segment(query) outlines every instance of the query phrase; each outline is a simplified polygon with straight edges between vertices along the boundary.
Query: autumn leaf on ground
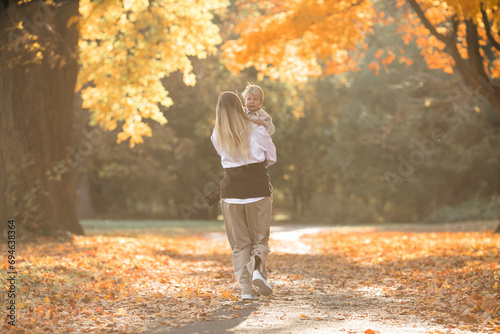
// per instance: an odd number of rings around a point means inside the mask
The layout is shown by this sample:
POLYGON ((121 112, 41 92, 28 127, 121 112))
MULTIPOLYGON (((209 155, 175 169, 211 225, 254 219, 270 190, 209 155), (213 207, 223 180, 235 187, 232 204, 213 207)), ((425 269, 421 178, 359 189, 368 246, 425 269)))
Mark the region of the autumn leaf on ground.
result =
POLYGON ((115 314, 119 316, 124 316, 128 315, 128 312, 123 308, 119 308, 116 312, 115 314))
MULTIPOLYGON (((107 332, 123 332, 128 324, 128 331, 138 332, 152 324, 168 328, 181 327, 201 319, 215 320, 217 311, 226 308, 238 310, 240 289, 234 277, 230 249, 225 240, 215 240, 199 236, 164 236, 152 233, 144 233, 139 235, 115 236, 94 235, 75 237, 69 242, 59 242, 49 239, 40 240, 35 243, 25 243, 19 252, 25 261, 19 263, 18 270, 20 289, 29 284, 30 288, 17 296, 18 310, 19 319, 31 319, 19 322, 20 331, 35 332, 49 326, 53 333, 86 332, 97 332, 104 326, 107 332)), ((498 285, 500 235, 489 233, 461 233, 345 232, 333 231, 303 237, 300 242, 310 244, 310 253, 304 255, 306 260, 297 267, 296 254, 283 253, 275 240, 271 240, 273 252, 268 261, 270 279, 277 291, 272 298, 256 302, 255 306, 261 311, 270 312, 278 301, 292 306, 299 301, 299 293, 313 303, 331 299, 336 291, 344 291, 347 297, 372 289, 385 298, 408 301, 400 304, 395 316, 411 316, 428 321, 436 320, 465 331, 465 326, 477 332, 495 332, 500 323, 498 285)), ((319 321, 327 317, 322 313, 304 313, 290 317, 281 308, 273 319, 281 322, 295 319, 319 321)), ((344 322, 350 315, 342 314, 331 318, 344 322)), ((258 318, 264 315, 257 310, 251 314, 258 318)))
POLYGON ((370 329, 367 330, 363 332, 366 334, 376 334, 380 332, 378 331, 374 331, 370 329))
POLYGON ((232 295, 232 291, 228 290, 226 290, 221 293, 222 298, 230 298, 232 295))

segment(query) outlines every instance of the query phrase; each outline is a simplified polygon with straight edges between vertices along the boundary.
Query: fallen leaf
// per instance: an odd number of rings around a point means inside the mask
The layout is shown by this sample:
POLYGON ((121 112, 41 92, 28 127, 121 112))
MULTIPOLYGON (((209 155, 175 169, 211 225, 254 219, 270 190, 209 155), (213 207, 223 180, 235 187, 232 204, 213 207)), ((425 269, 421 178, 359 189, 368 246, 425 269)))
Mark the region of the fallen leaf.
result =
POLYGON ((115 314, 118 316, 127 316, 128 314, 127 310, 123 308, 119 308, 116 312, 115 314))
POLYGON ((230 290, 226 290, 221 293, 222 298, 230 298, 232 295, 232 291, 230 290))

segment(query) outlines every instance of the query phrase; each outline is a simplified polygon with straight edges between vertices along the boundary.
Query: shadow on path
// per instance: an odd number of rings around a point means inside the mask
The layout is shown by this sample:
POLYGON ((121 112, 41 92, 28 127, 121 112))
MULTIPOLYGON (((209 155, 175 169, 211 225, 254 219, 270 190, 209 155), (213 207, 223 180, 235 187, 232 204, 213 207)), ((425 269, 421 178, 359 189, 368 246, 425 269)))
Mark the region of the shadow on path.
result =
POLYGON ((260 300, 255 302, 234 302, 228 303, 222 308, 216 311, 211 317, 212 321, 203 320, 198 322, 188 323, 185 327, 177 328, 165 328, 159 327, 146 332, 152 334, 168 333, 175 334, 208 334, 233 333, 232 329, 236 327, 245 321, 249 317, 252 312, 256 311, 262 302, 260 300))

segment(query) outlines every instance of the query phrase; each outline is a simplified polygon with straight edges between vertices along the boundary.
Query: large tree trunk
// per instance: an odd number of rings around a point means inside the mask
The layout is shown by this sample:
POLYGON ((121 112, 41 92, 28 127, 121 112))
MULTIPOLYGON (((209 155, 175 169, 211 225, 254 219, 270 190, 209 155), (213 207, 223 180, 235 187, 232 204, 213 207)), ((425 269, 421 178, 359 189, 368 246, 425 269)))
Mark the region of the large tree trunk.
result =
POLYGON ((72 149, 72 132, 74 92, 78 70, 78 60, 77 56, 78 34, 76 25, 67 25, 69 18, 78 16, 80 3, 76 0, 58 2, 60 7, 48 6, 42 1, 34 1, 27 4, 18 5, 12 0, 8 9, 0 7, 0 41, 4 46, 0 53, 0 130, 4 139, 0 146, 0 199, 1 225, 5 226, 8 219, 15 219, 20 231, 40 235, 56 235, 61 232, 83 234, 83 230, 77 219, 74 200, 75 196, 73 173, 76 166, 74 149, 72 149), (33 45, 32 35, 37 35, 36 41, 46 49, 42 51, 43 61, 33 62, 36 52, 30 55, 25 46, 33 45), (11 28, 23 20, 24 31, 11 28))

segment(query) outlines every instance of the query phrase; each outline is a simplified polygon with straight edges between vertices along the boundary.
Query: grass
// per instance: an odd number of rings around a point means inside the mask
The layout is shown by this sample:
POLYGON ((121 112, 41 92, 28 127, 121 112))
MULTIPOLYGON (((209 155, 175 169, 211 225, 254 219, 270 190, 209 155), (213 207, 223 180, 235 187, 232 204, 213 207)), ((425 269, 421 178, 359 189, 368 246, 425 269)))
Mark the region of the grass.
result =
POLYGON ((195 221, 173 220, 97 220, 81 220, 80 222, 84 229, 87 235, 135 235, 143 233, 157 233, 163 235, 175 236, 180 235, 196 235, 213 232, 220 232, 224 230, 224 223, 221 221, 195 221))

